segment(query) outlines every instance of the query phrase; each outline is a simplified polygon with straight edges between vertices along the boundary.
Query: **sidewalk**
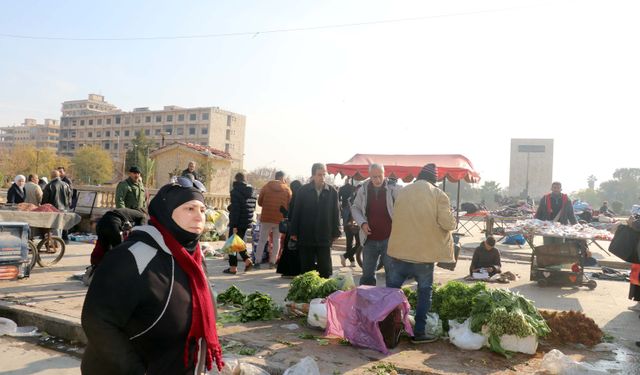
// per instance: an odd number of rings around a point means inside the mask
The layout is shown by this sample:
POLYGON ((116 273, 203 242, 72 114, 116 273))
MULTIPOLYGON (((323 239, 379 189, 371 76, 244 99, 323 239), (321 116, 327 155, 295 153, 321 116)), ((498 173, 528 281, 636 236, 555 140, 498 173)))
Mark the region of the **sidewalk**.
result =
MULTIPOLYGON (((516 356, 510 361, 487 351, 463 352, 444 341, 422 346, 413 346, 405 341, 388 356, 370 350, 341 345, 335 340, 327 342, 300 339, 300 333, 306 333, 321 336, 322 332, 304 327, 291 331, 279 327, 292 321, 274 321, 227 325, 218 330, 224 345, 240 345, 256 351, 247 360, 269 369, 270 373, 278 373, 309 354, 317 360, 323 373, 367 374, 371 366, 381 360, 392 363, 403 373, 431 373, 435 374, 468 373, 468 366, 476 367, 491 366, 491 373, 511 373, 510 367, 521 373, 534 373, 542 357, 516 356)), ((81 282, 68 279, 74 274, 83 272, 88 262, 93 245, 72 243, 60 263, 49 269, 35 268, 30 279, 0 283, 0 315, 13 319, 20 325, 34 325, 52 335, 84 343, 86 339, 80 325, 80 316, 86 288, 81 282)), ((639 315, 626 309, 633 304, 627 298, 628 282, 598 281, 598 287, 592 291, 582 288, 539 288, 529 280, 529 263, 514 259, 522 250, 503 249, 500 245, 505 261, 504 268, 520 275, 521 279, 508 285, 490 284, 491 287, 508 287, 535 301, 538 308, 583 311, 630 352, 634 347, 633 343, 640 338, 639 315)), ((216 291, 220 292, 234 284, 247 293, 258 290, 270 294, 276 303, 283 304, 291 280, 281 278, 272 270, 266 269, 233 275, 226 275, 221 271, 229 265, 225 259, 207 259, 207 266, 216 291)), ((441 283, 464 277, 468 273, 469 262, 466 249, 455 272, 436 268, 434 280, 441 283)), ((342 250, 333 251, 334 270, 340 269, 339 256, 342 250)), ((463 239, 464 249, 473 248, 476 237, 463 239)), ((343 269, 351 269, 357 282, 361 274, 360 267, 343 269)), ((378 272, 378 285, 384 285, 384 272, 378 272)), ((344 240, 336 242, 336 250, 343 246, 344 240)), ((587 355, 577 349, 576 354, 587 355)))

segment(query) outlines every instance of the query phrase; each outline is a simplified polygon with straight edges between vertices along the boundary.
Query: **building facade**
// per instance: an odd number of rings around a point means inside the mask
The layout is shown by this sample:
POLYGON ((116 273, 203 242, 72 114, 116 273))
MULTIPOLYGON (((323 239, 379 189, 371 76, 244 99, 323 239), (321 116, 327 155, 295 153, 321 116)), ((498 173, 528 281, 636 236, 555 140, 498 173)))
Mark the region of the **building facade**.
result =
POLYGON ((36 119, 26 119, 21 126, 5 127, 0 128, 0 149, 7 151, 11 151, 18 147, 32 146, 40 150, 49 149, 57 153, 60 130, 59 121, 52 119, 45 119, 43 124, 37 124, 36 119))
POLYGON ((529 197, 535 199, 539 198, 550 190, 553 173, 553 139, 511 139, 509 190, 511 196, 524 198, 529 197))
POLYGON ((154 142, 157 149, 172 142, 190 143, 222 150, 231 155, 233 169, 243 169, 246 116, 213 107, 184 108, 176 106, 166 106, 161 110, 151 110, 147 107, 137 108, 130 112, 123 111, 105 101, 103 96, 90 94, 87 100, 66 101, 62 105, 62 116, 60 122, 60 141, 58 150, 61 155, 73 156, 78 149, 84 146, 97 145, 110 153, 117 165, 122 165, 127 151, 133 147, 132 142, 139 133, 154 142))

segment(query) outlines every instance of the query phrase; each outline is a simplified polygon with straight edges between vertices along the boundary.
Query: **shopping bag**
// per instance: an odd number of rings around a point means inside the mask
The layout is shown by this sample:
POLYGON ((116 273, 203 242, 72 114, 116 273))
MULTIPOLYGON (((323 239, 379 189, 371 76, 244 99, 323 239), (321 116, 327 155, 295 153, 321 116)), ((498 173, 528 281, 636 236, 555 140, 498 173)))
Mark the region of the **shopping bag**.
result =
POLYGON ((609 251, 624 261, 631 263, 640 263, 640 257, 638 253, 639 247, 640 233, 627 225, 619 225, 609 246, 609 251))
POLYGON ((229 254, 230 253, 238 252, 246 250, 246 243, 236 233, 227 239, 221 250, 221 252, 229 254))

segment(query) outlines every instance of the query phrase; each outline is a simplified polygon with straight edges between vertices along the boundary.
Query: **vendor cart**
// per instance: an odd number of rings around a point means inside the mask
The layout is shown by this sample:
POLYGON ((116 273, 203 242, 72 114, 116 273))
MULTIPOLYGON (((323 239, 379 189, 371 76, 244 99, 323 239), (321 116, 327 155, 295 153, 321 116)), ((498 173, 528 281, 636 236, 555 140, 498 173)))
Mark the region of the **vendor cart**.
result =
POLYGON ((587 248, 586 241, 582 240, 568 240, 567 242, 550 244, 534 247, 531 258, 531 263, 530 280, 535 281, 542 287, 550 285, 569 286, 585 286, 592 290, 596 288, 597 284, 595 280, 589 279, 584 272, 584 261, 586 257, 587 248))
MULTIPOLYGON (((58 263, 63 256, 66 248, 64 241, 60 237, 52 235, 52 230, 69 230, 81 221, 80 215, 72 212, 47 212, 19 211, 5 208, 0 210, 0 222, 24 222, 28 224, 30 228, 29 248, 33 258, 42 267, 48 267, 58 263), (36 245, 34 229, 38 229, 42 234, 40 241, 38 241, 36 245)), ((33 265, 34 262, 29 262, 33 265)))

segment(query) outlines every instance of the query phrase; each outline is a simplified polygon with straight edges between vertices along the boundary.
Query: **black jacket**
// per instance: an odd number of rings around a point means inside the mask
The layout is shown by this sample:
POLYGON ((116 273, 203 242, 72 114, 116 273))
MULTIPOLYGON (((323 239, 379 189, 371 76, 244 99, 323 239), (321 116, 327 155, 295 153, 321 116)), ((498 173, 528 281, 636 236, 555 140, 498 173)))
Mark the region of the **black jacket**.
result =
POLYGON ((183 358, 185 341, 191 325, 192 307, 191 291, 187 275, 175 261, 157 229, 149 225, 135 228, 127 240, 107 253, 97 269, 86 296, 82 313, 82 325, 88 340, 81 367, 82 373, 90 375, 147 374, 194 374, 193 360, 196 353, 192 347, 189 360, 189 367, 185 368, 183 358))
POLYGON ((228 208, 229 214, 229 228, 247 228, 251 225, 256 205, 256 200, 254 188, 244 182, 235 181, 233 184, 233 188, 230 193, 231 202, 228 208))
POLYGON ((7 192, 7 203, 13 203, 17 204, 19 203, 23 203, 25 199, 25 193, 24 188, 20 188, 16 183, 13 183, 7 192))
POLYGON ((335 188, 326 184, 318 197, 313 181, 301 187, 297 192, 293 212, 291 227, 291 235, 298 237, 299 244, 310 246, 330 246, 333 240, 340 236, 339 225, 339 213, 338 194, 335 188))
POLYGON ((556 197, 551 194, 547 194, 541 198, 535 217, 536 219, 548 221, 553 221, 557 215, 558 217, 558 222, 564 225, 577 223, 571 200, 566 194, 562 194, 556 197))
POLYGON ((67 210, 70 208, 71 200, 71 190, 68 184, 64 182, 58 178, 56 178, 49 182, 43 191, 42 205, 48 203, 52 205, 60 210, 67 210))
POLYGON ((474 269, 483 268, 494 267, 494 271, 490 273, 490 277, 491 276, 496 273, 501 273, 501 258, 500 253, 498 249, 494 247, 490 250, 486 250, 482 242, 475 250, 473 255, 472 260, 470 267, 470 275, 474 269))

